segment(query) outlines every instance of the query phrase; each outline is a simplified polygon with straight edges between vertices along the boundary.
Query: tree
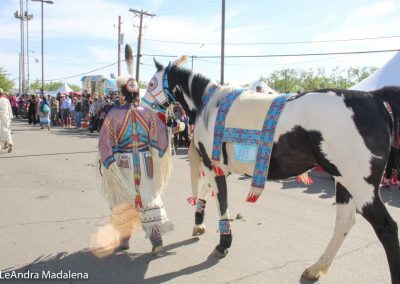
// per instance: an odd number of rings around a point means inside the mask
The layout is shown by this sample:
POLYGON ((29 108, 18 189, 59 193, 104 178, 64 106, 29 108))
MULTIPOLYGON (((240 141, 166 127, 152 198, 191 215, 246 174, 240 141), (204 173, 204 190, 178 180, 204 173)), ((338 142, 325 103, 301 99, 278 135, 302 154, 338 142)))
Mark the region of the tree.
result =
POLYGON ((305 70, 283 69, 279 71, 274 71, 268 78, 259 78, 268 84, 268 85, 279 93, 291 92, 295 92, 299 91, 303 92, 308 91, 325 88, 332 88, 347 89, 364 79, 378 69, 374 67, 366 67, 358 68, 350 67, 346 70, 337 68, 332 68, 330 75, 326 75, 325 68, 318 68, 315 72, 313 69, 305 70))
POLYGON ((38 80, 34 80, 36 81, 30 84, 30 89, 36 92, 39 92, 41 88, 41 81, 40 81, 37 79, 38 80))
POLYGON ((147 89, 148 83, 143 81, 139 81, 139 88, 142 89, 147 89))
POLYGON ((45 84, 45 90, 50 91, 54 91, 56 90, 61 86, 64 84, 61 82, 52 82, 45 84))
POLYGON ((295 92, 299 89, 297 72, 293 69, 283 69, 279 71, 274 71, 270 76, 265 79, 264 79, 269 86, 273 89, 279 93, 286 93, 295 92))
POLYGON ((2 88, 4 92, 10 92, 14 86, 14 82, 9 79, 7 74, 4 68, 0 67, 0 88, 2 88))
POLYGON ((81 89, 81 87, 77 85, 73 84, 68 84, 69 87, 75 92, 79 92, 81 89))

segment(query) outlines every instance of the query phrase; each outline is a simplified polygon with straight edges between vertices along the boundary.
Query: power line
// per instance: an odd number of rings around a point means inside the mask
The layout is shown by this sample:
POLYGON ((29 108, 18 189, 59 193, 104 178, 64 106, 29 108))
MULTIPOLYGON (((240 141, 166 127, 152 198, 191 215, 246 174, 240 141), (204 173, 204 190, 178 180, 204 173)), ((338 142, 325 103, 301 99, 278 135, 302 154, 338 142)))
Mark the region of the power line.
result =
MULTIPOLYGON (((279 45, 302 44, 308 44, 321 43, 344 42, 355 41, 376 40, 383 39, 400 38, 400 35, 394 35, 390 36, 369 37, 361 38, 339 39, 328 40, 306 41, 300 41, 278 42, 249 42, 229 43, 225 43, 225 45, 237 46, 244 45, 279 45)), ((142 38, 146 41, 159 42, 174 44, 198 45, 220 45, 220 43, 212 42, 194 42, 176 41, 172 41, 156 39, 152 39, 142 38)))
MULTIPOLYGON (((393 52, 400 51, 400 49, 394 49, 390 50, 383 50, 363 51, 341 52, 314 53, 302 54, 285 54, 263 55, 238 55, 224 56, 227 58, 260 58, 283 57, 296 57, 317 56, 340 55, 366 54, 374 53, 378 53, 393 52)), ((116 62, 99 68, 79 74, 67 77, 47 80, 45 81, 57 81, 69 79, 81 76, 107 68, 112 66, 118 64, 118 62, 116 62)), ((197 60, 212 63, 216 63, 218 62, 209 61, 203 59, 220 58, 220 56, 190 56, 197 60)), ((141 54, 142 56, 153 57, 175 58, 179 56, 177 55, 149 54, 141 54)), ((152 64, 141 63, 141 65, 150 65, 152 64)), ((121 60, 122 63, 126 60, 121 60)), ((295 64, 300 64, 298 63, 292 63, 295 64)), ((306 61, 302 63, 307 63, 306 61)), ((232 63, 228 65, 233 65, 232 63)))
MULTIPOLYGON (((283 57, 296 57, 315 56, 338 55, 360 54, 379 53, 391 52, 400 51, 400 49, 393 49, 389 50, 383 50, 361 51, 339 52, 314 53, 310 53, 288 54, 284 54, 250 55, 227 55, 224 57, 229 58, 260 58, 283 57)), ((167 57, 172 58, 179 57, 176 55, 169 55, 149 54, 142 54, 142 56, 161 57, 167 57)), ((220 58, 220 56, 192 56, 195 58, 220 58)))
MULTIPOLYGON (((110 67, 119 63, 117 62, 110 64, 93 70, 83 73, 67 77, 54 79, 44 80, 47 81, 57 81, 69 79, 81 76, 94 72, 110 67)), ((126 60, 121 60, 121 62, 123 62, 126 60)))

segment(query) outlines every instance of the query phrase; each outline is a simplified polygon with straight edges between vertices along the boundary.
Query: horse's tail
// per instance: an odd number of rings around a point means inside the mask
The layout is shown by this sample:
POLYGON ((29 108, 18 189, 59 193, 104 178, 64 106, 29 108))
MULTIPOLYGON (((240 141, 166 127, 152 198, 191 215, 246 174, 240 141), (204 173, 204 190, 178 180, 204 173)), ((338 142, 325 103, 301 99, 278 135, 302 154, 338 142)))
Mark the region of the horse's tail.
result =
POLYGON ((188 156, 190 164, 191 178, 191 182, 193 198, 197 197, 198 191, 198 186, 200 178, 201 164, 201 159, 198 152, 197 151, 194 144, 194 143, 193 139, 189 147, 188 152, 188 156))
POLYGON ((380 100, 381 103, 386 102, 390 106, 392 113, 393 122, 392 141, 392 146, 397 149, 399 148, 399 128, 400 122, 399 124, 400 112, 400 87, 389 86, 391 87, 385 87, 375 91, 371 92, 374 96, 380 100))

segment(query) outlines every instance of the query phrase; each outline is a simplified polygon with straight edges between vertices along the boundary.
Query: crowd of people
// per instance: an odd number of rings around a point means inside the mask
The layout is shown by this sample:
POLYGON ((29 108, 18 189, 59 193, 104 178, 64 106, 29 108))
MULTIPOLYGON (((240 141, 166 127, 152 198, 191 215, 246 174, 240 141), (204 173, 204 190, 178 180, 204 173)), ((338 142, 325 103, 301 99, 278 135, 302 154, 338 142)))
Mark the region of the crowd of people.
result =
POLYGON ((99 131, 99 122, 102 112, 107 111, 113 107, 121 105, 119 96, 115 93, 111 92, 107 95, 103 93, 99 95, 96 93, 90 94, 85 90, 82 94, 78 93, 63 94, 59 93, 55 96, 45 95, 46 96, 32 95, 22 95, 18 97, 11 95, 8 96, 14 117, 28 119, 28 125, 40 125, 42 129, 45 127, 49 130, 54 126, 83 128, 82 122, 85 121, 90 125, 90 132, 99 131))
MULTIPOLYGON (((105 93, 97 94, 98 93, 91 94, 85 89, 82 94, 76 93, 63 94, 59 93, 55 96, 46 95, 42 96, 37 94, 16 96, 3 94, 10 102, 13 117, 27 119, 28 124, 33 126, 38 125, 43 129, 51 130, 52 126, 65 127, 74 127, 78 129, 88 129, 91 133, 100 131, 101 127, 106 116, 110 109, 125 103, 124 99, 119 92, 110 91, 107 96, 105 93)), ((169 127, 179 127, 181 132, 174 134, 173 142, 175 147, 188 147, 190 143, 190 135, 193 122, 189 121, 189 118, 182 107, 179 103, 171 105, 166 114, 166 121, 169 127)))

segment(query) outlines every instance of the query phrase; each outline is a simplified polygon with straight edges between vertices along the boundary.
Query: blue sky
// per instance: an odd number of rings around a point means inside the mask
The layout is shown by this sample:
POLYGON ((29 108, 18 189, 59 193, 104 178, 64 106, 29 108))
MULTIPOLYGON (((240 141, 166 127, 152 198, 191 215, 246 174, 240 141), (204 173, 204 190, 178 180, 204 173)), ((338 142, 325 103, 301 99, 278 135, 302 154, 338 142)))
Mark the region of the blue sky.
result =
MULTIPOLYGON (((125 42, 130 44, 136 53, 138 30, 134 25, 139 25, 139 19, 129 12, 129 8, 144 10, 158 15, 154 18, 146 17, 144 21, 145 29, 143 34, 142 53, 150 55, 220 56, 221 0, 182 1, 172 0, 129 1, 121 0, 53 0, 55 5, 45 5, 44 15, 45 29, 45 79, 55 79, 80 85, 80 74, 117 62, 117 27, 118 15, 122 17, 125 42)), ((400 37, 371 40, 300 44, 253 44, 257 43, 268 43, 306 41, 318 41, 376 37, 400 36, 400 1, 359 0, 313 1, 309 0, 293 1, 226 0, 226 55, 235 55, 286 54, 400 49, 400 37)), ((340 68, 371 66, 380 67, 393 56, 392 52, 358 55, 344 55, 304 57, 250 58, 225 58, 225 81, 234 84, 249 83, 282 68, 306 69, 324 67, 328 70, 336 66, 340 68)), ((20 0, 0 0, 0 66, 6 69, 12 79, 18 84, 18 56, 20 49, 20 38, 19 21, 14 18, 14 12, 19 9, 20 0)), ((30 75, 31 80, 41 79, 41 47, 40 4, 29 1, 28 8, 35 18, 29 23, 30 75)), ((193 63, 195 70, 216 81, 220 75, 219 58, 194 58, 193 63)), ((143 56, 140 77, 141 81, 149 81, 155 71, 151 56, 143 56)), ((107 76, 111 73, 118 73, 116 65, 89 74, 101 74, 107 76)), ((174 58, 156 57, 159 61, 165 64, 174 58)), ((191 62, 187 62, 187 67, 191 67, 191 62)), ((121 70, 126 73, 124 64, 121 70)))

